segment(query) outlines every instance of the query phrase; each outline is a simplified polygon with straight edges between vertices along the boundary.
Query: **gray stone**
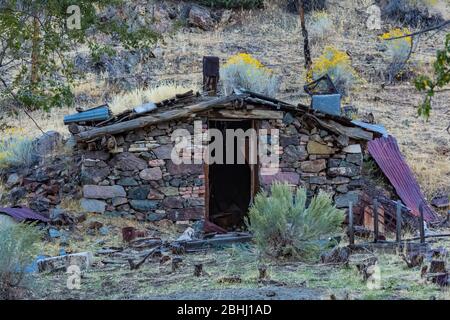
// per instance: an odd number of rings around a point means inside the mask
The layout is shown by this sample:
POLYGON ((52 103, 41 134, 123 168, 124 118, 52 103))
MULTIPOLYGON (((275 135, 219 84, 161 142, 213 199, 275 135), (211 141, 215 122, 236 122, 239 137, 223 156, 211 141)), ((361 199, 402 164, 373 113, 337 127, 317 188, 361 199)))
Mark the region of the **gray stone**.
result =
POLYGON ((175 179, 171 179, 169 183, 171 186, 176 187, 180 187, 181 183, 182 183, 182 179, 178 178, 173 178, 175 179))
POLYGON ((156 209, 159 203, 159 201, 149 200, 131 200, 130 203, 132 208, 138 211, 144 212, 156 209))
POLYGON ((6 185, 9 188, 11 188, 20 183, 21 179, 19 175, 16 173, 12 173, 14 174, 9 175, 7 180, 6 185))
POLYGON ((161 192, 166 196, 174 196, 179 195, 179 189, 174 187, 163 187, 158 190, 161 192))
POLYGON ((343 147, 347 147, 349 144, 349 137, 345 135, 341 135, 339 136, 338 136, 336 140, 339 146, 343 147))
POLYGON ((363 158, 361 153, 355 153, 353 154, 347 154, 346 159, 346 161, 357 165, 359 166, 362 165, 363 158))
POLYGON ((152 222, 160 221, 161 220, 166 218, 166 214, 164 213, 148 213, 146 216, 146 220, 152 222))
POLYGON ((344 184, 345 185, 339 185, 336 189, 337 192, 342 193, 347 193, 348 191, 348 186, 344 184))
POLYGON ((324 159, 318 159, 320 160, 306 161, 302 162, 300 167, 303 172, 317 173, 321 171, 326 169, 326 160, 324 159))
POLYGON ((150 194, 151 188, 149 185, 143 185, 143 186, 131 188, 128 192, 128 198, 135 200, 146 200, 150 194))
POLYGON ((84 211, 92 213, 104 213, 105 211, 106 206, 106 202, 99 200, 82 198, 80 202, 81 207, 84 211))
POLYGON ((149 168, 141 171, 139 175, 141 179, 148 181, 154 181, 162 179, 162 172, 160 167, 156 167, 152 168, 149 168))
POLYGON ((280 135, 280 144, 283 148, 289 145, 293 145, 295 146, 299 145, 299 137, 295 135, 294 136, 280 135))
POLYGON ((171 144, 166 144, 154 149, 153 151, 158 159, 168 160, 171 159, 172 149, 173 151, 173 145, 171 144))
POLYGON ((287 162, 293 162, 302 161, 307 159, 308 155, 304 146, 300 145, 301 146, 295 146, 291 145, 284 148, 282 157, 282 161, 287 162))
POLYGON ((181 197, 176 197, 172 196, 170 197, 166 197, 162 202, 162 206, 164 206, 166 208, 174 209, 178 209, 183 208, 184 199, 181 197))
POLYGON ((122 178, 116 183, 117 185, 126 186, 137 186, 138 184, 138 182, 134 179, 130 177, 126 177, 122 178))
POLYGON ((260 180, 263 185, 267 185, 267 186, 271 185, 274 181, 281 182, 285 182, 292 185, 299 185, 300 177, 301 176, 297 173, 293 172, 279 172, 273 175, 261 175, 260 180))
POLYGON ((191 207, 189 208, 177 209, 173 209, 168 211, 167 216, 170 219, 174 221, 195 220, 199 220, 203 218, 205 213, 204 208, 200 207, 191 207))
POLYGON ((197 27, 206 31, 212 30, 214 26, 214 21, 211 16, 210 11, 206 8, 198 6, 192 6, 189 12, 189 14, 188 21, 191 26, 197 27))
POLYGON ((313 176, 309 178, 310 184, 312 184, 323 185, 327 183, 327 178, 324 176, 313 176))
POLYGON ((186 199, 185 204, 186 207, 196 207, 205 206, 205 201, 204 197, 200 197, 198 198, 190 198, 186 199))
POLYGON ((83 194, 85 198, 92 199, 111 199, 117 197, 125 197, 126 193, 123 187, 118 185, 112 186, 104 186, 90 185, 87 185, 83 186, 83 194))
POLYGON ((82 184, 98 184, 110 175, 110 168, 107 167, 103 168, 88 167, 84 167, 81 171, 80 176, 82 184))
POLYGON ((351 191, 345 194, 335 196, 335 204, 337 208, 348 208, 350 202, 354 205, 358 203, 359 199, 359 192, 355 191, 351 191))
POLYGON ((326 155, 334 154, 334 150, 328 146, 324 144, 322 144, 316 141, 309 141, 307 146, 307 150, 309 154, 326 155))
POLYGON ((117 197, 112 199, 112 204, 114 207, 122 205, 128 203, 128 199, 125 197, 117 197))
POLYGON ((85 153, 85 157, 86 159, 101 160, 105 161, 109 159, 110 157, 110 153, 103 151, 86 151, 85 153))
POLYGON ((139 158, 135 155, 133 153, 125 152, 117 155, 113 158, 112 163, 119 169, 123 171, 129 171, 142 170, 148 167, 147 162, 144 160, 139 158))
POLYGON ((336 177, 331 180, 331 184, 339 185, 344 184, 346 184, 350 182, 350 179, 346 177, 345 177, 340 176, 336 177))
POLYGON ((33 147, 35 156, 36 155, 41 159, 51 155, 56 152, 58 147, 62 145, 63 138, 61 134, 55 131, 48 131, 38 138, 33 141, 33 147))
POLYGON ((183 164, 177 165, 173 163, 173 162, 169 160, 166 164, 167 169, 170 174, 171 175, 175 176, 180 175, 200 175, 204 173, 204 169, 202 164, 183 164))
POLYGON ((284 116, 282 121, 283 121, 284 124, 289 125, 293 123, 294 122, 294 118, 291 113, 287 112, 286 112, 285 116, 284 116))
POLYGON ((344 148, 342 151, 346 153, 362 153, 361 145, 359 144, 352 144, 354 145, 350 145, 344 148))

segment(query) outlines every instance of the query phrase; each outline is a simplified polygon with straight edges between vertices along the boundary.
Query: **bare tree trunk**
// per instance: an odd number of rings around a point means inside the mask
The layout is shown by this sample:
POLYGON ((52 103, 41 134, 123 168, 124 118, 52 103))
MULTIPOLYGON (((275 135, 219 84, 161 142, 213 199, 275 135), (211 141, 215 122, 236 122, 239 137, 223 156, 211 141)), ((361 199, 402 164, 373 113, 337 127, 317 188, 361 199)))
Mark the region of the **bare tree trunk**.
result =
POLYGON ((304 50, 305 64, 305 68, 307 71, 311 70, 312 65, 312 61, 311 56, 309 44, 308 32, 306 28, 305 17, 305 1, 309 1, 307 0, 298 0, 298 7, 303 38, 304 40, 304 50))

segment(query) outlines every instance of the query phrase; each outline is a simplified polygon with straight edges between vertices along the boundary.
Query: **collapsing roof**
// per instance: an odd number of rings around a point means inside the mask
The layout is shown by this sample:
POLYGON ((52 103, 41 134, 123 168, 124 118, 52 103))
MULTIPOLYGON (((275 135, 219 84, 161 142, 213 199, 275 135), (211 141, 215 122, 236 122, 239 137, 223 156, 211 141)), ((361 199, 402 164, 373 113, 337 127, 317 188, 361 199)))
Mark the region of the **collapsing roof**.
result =
MULTIPOLYGON (((318 124, 321 127, 339 135, 345 135, 351 138, 368 141, 373 139, 374 134, 378 136, 379 132, 360 126, 349 119, 345 117, 329 115, 315 111, 304 105, 300 105, 296 106, 285 102, 248 91, 244 91, 240 93, 218 98, 204 97, 199 97, 194 100, 190 94, 180 95, 181 99, 173 98, 172 103, 168 103, 150 112, 142 114, 134 114, 130 111, 126 113, 126 117, 120 116, 108 120, 86 130, 80 130, 76 128, 73 132, 77 141, 86 141, 101 137, 110 134, 116 134, 168 121, 193 117, 211 110, 222 109, 234 109, 237 114, 239 110, 247 111, 250 115, 256 112, 246 106, 259 106, 267 109, 287 111, 297 115, 303 116, 318 124), (186 98, 190 96, 189 102, 193 104, 186 105, 186 98)), ((264 119, 264 114, 259 114, 260 119, 264 119)))

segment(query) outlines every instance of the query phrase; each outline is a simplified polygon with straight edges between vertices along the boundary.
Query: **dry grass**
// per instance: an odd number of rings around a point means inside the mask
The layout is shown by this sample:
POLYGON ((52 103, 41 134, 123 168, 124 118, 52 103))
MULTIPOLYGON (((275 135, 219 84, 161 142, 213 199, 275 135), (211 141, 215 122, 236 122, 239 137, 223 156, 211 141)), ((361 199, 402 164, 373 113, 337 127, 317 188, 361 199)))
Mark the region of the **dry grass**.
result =
POLYGON ((177 84, 174 82, 166 82, 168 83, 153 86, 147 89, 139 88, 123 94, 114 97, 109 105, 113 113, 117 114, 149 102, 157 103, 170 98, 175 97, 175 95, 185 93, 191 90, 196 90, 195 88, 181 85, 177 84))

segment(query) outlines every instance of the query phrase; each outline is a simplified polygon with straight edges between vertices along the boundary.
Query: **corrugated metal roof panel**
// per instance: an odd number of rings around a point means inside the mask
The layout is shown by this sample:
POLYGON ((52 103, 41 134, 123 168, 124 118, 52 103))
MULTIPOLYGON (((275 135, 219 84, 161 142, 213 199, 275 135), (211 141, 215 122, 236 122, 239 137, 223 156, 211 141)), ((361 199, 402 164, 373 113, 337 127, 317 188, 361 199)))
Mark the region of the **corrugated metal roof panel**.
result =
POLYGON ((415 216, 420 216, 419 207, 422 202, 424 205, 423 209, 424 215, 424 219, 429 222, 433 222, 438 220, 438 216, 429 205, 426 201, 412 172, 401 153, 395 138, 391 136, 375 139, 368 142, 368 150, 386 176, 394 187, 398 195, 415 216))
POLYGON ((21 222, 27 220, 36 220, 44 222, 48 222, 51 220, 39 214, 28 208, 0 208, 0 213, 3 213, 8 215, 15 219, 16 221, 21 222))

